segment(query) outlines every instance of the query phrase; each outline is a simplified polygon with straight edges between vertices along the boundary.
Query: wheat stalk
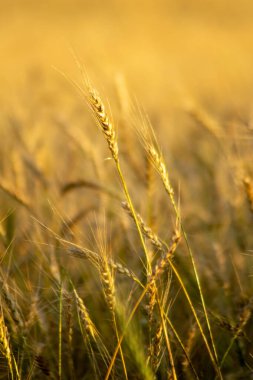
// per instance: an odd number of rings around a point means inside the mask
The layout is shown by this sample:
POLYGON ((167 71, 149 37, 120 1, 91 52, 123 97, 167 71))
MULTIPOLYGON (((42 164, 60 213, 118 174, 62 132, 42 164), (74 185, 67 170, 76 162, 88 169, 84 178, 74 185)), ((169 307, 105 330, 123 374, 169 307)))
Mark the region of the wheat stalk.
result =
POLYGON ((222 358, 221 363, 221 368, 223 366, 226 359, 234 343, 237 339, 238 337, 242 335, 243 331, 244 326, 245 327, 249 320, 252 315, 252 299, 248 304, 244 306, 240 314, 239 321, 236 326, 234 330, 234 335, 230 342, 230 343, 222 358))
MULTIPOLYGON (((152 229, 147 226, 142 218, 139 214, 136 214, 141 229, 143 233, 151 242, 155 249, 161 252, 163 252, 165 249, 164 244, 152 230, 152 229)), ((122 202, 122 206, 125 211, 133 218, 133 217, 130 206, 129 205, 127 202, 122 202)))
MULTIPOLYGON (((146 258, 146 267, 147 275, 150 275, 151 271, 151 265, 149 256, 147 248, 144 240, 143 235, 138 218, 131 199, 121 168, 118 155, 118 146, 115 137, 115 131, 113 125, 105 111, 105 108, 96 92, 89 87, 89 103, 94 113, 94 115, 104 134, 108 143, 109 148, 116 165, 117 170, 123 187, 127 202, 128 202, 133 218, 137 228, 140 239, 146 258)), ((169 356, 169 360, 171 364, 173 376, 174 380, 177 378, 174 363, 173 357, 162 313, 161 314, 166 344, 168 350, 169 356)), ((117 337, 119 346, 117 346, 121 353, 122 363, 124 368, 124 361, 121 348, 121 342, 117 333, 117 337)), ((111 365, 108 370, 106 378, 108 378, 110 372, 112 368, 111 365)), ((117 332, 116 323, 115 325, 116 334, 117 332)), ((125 375, 127 378, 126 368, 125 370, 125 375)), ((158 293, 156 291, 156 297, 158 297, 158 293)), ((115 359, 113 357, 113 362, 115 359)), ((161 307, 160 310, 161 313, 161 307)))
POLYGON ((120 165, 118 152, 119 152, 114 125, 106 111, 105 107, 103 103, 96 90, 91 87, 86 77, 85 81, 88 91, 88 96, 86 97, 89 105, 93 112, 94 117, 102 130, 107 141, 109 149, 115 162, 117 171, 128 203, 136 225, 142 246, 144 252, 146 257, 147 267, 147 271, 150 272, 150 262, 147 249, 144 240, 138 220, 130 195, 125 179, 123 175, 122 170, 120 165))
POLYGON ((204 297, 200 280, 195 261, 192 250, 189 243, 188 237, 184 228, 181 218, 180 212, 177 205, 175 201, 173 188, 172 188, 169 177, 163 157, 155 147, 153 143, 147 140, 144 135, 144 140, 146 148, 155 167, 161 179, 165 189, 169 197, 177 218, 180 222, 180 226, 182 231, 182 234, 186 243, 193 269, 198 288, 203 309, 205 317, 207 323, 208 331, 210 336, 213 353, 210 350, 207 340, 203 337, 210 355, 210 358, 217 373, 220 379, 222 379, 222 375, 219 368, 217 351, 215 345, 211 327, 204 297))
POLYGON ((63 294, 64 292, 65 307, 66 321, 67 341, 68 351, 67 349, 69 371, 72 376, 71 377, 73 378, 74 371, 73 352, 73 306, 72 297, 70 293, 64 289, 63 294))

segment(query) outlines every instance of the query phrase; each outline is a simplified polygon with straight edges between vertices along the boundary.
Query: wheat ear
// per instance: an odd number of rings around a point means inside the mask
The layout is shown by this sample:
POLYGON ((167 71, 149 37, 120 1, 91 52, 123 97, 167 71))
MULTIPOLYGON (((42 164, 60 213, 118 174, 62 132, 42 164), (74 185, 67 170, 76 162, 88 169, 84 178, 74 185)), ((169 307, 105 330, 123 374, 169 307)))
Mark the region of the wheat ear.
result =
POLYGON ((4 320, 3 311, 1 306, 0 317, 0 350, 7 361, 9 370, 11 375, 11 379, 13 380, 15 379, 14 374, 14 369, 15 367, 15 369, 16 379, 20 380, 20 376, 16 360, 11 350, 11 348, 9 342, 9 335, 7 327, 4 320), (15 366, 14 367, 13 369, 13 364, 15 366))
POLYGON ((106 111, 105 107, 101 99, 96 90, 92 88, 87 79, 86 81, 88 92, 87 101, 89 105, 93 112, 93 114, 105 137, 107 141, 109 149, 115 162, 117 171, 128 203, 136 225, 141 242, 143 250, 145 254, 147 263, 147 271, 150 272, 150 262, 148 253, 135 210, 131 199, 125 179, 123 175, 122 170, 120 165, 118 151, 119 153, 118 145, 116 139, 116 134, 113 122, 106 111))
POLYGON ((167 169, 163 158, 152 142, 146 141, 146 148, 155 167, 157 171, 160 176, 165 189, 169 197, 177 218, 180 222, 180 226, 182 231, 182 234, 186 243, 193 269, 196 281, 198 288, 203 309, 211 341, 213 353, 210 350, 209 345, 206 339, 205 340, 210 356, 211 360, 219 378, 222 379, 222 375, 219 367, 217 351, 215 345, 210 322, 206 307, 205 299, 204 298, 201 284, 195 261, 193 253, 189 242, 188 237, 183 225, 181 218, 180 212, 176 203, 174 196, 174 192, 172 187, 170 181, 167 169))
POLYGON ((89 103, 94 113, 96 119, 104 134, 108 144, 110 150, 115 162, 118 162, 119 158, 118 157, 118 145, 116 139, 116 135, 115 130, 113 124, 110 119, 105 110, 104 104, 103 103, 97 91, 89 86, 88 92, 89 94, 89 103))
MULTIPOLYGON (((159 251, 162 252, 166 249, 165 248, 164 244, 152 230, 152 229, 147 226, 142 218, 139 214, 136 214, 140 226, 143 233, 151 242, 154 248, 159 251)), ((125 211, 129 214, 129 216, 133 218, 133 217, 129 204, 126 202, 122 202, 122 206, 125 211)))

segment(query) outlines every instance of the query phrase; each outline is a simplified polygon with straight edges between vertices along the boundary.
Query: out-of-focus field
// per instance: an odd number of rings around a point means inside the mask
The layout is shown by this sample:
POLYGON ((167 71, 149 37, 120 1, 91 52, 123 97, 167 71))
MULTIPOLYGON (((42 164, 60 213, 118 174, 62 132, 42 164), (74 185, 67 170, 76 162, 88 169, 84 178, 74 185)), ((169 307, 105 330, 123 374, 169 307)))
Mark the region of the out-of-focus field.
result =
POLYGON ((253 107, 253 4, 251 0, 231 1, 222 0, 134 1, 99 0, 7 1, 0 0, 0 353, 0 379, 136 379, 249 379, 253 372, 252 324, 253 224, 253 107), (102 97, 87 88, 87 76, 102 97))
POLYGON ((182 87, 198 93, 203 91, 218 96, 217 102, 236 101, 250 92, 252 87, 251 70, 253 57, 252 48, 252 1, 243 0, 239 3, 228 1, 159 1, 96 1, 55 1, 38 3, 21 1, 1 2, 0 24, 1 60, 1 91, 8 91, 8 87, 24 81, 24 77, 33 70, 43 70, 53 77, 52 66, 56 66, 71 76, 76 69, 70 49, 72 47, 89 69, 101 78, 104 74, 107 82, 119 71, 125 74, 133 91, 150 104, 160 105, 161 100, 157 101, 157 93, 161 91, 164 96, 174 95, 182 87))

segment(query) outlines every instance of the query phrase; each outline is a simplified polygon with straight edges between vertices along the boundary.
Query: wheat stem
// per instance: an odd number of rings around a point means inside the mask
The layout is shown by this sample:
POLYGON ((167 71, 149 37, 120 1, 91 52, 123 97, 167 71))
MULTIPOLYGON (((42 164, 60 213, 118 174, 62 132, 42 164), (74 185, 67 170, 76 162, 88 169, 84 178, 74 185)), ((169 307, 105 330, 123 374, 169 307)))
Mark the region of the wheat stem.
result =
POLYGON ((166 166, 162 156, 158 152, 155 148, 153 144, 147 143, 147 149, 151 159, 154 165, 162 180, 165 190, 169 197, 177 218, 180 222, 180 225, 186 245, 188 250, 192 265, 199 292, 202 305, 211 341, 212 349, 214 353, 211 357, 215 368, 221 380, 222 376, 218 363, 218 357, 215 345, 211 327, 207 311, 204 297, 201 284, 196 265, 194 257, 192 250, 190 246, 189 240, 185 230, 182 222, 180 213, 175 201, 173 188, 172 188, 166 166))

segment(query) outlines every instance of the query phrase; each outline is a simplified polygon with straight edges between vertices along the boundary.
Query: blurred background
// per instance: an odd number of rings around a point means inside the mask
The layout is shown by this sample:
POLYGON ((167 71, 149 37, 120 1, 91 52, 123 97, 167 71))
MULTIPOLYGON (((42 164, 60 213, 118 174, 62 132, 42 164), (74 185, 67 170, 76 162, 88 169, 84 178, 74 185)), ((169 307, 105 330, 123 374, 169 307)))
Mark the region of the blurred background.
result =
POLYGON ((143 1, 123 0, 92 1, 82 0, 57 0, 37 2, 30 1, 0 0, 0 86, 1 98, 5 99, 29 78, 44 75, 43 80, 59 80, 59 76, 54 69, 54 66, 72 79, 78 72, 71 50, 74 50, 79 59, 84 63, 89 73, 99 79, 99 83, 104 87, 109 80, 110 84, 119 72, 123 74, 131 91, 146 105, 154 107, 168 106, 169 102, 168 97, 173 99, 182 98, 182 94, 193 94, 212 102, 214 97, 217 104, 231 102, 236 106, 246 102, 244 98, 251 99, 253 84, 252 74, 253 58, 253 4, 251 0, 232 1, 226 0, 147 0, 143 1))

